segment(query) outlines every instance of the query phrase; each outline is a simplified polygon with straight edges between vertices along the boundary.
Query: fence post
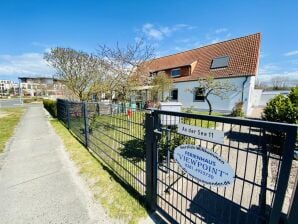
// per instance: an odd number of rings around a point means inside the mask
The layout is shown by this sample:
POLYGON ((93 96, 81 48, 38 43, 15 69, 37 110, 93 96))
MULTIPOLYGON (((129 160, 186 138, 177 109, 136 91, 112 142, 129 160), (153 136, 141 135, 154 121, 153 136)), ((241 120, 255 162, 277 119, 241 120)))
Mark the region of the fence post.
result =
POLYGON ((67 99, 66 103, 67 113, 67 128, 70 129, 70 103, 67 99))
POLYGON ((85 102, 83 102, 83 108, 84 125, 85 141, 85 145, 88 149, 89 143, 89 134, 88 119, 88 104, 85 102))
POLYGON ((291 224, 298 223, 298 174, 296 174, 296 178, 291 199, 288 213, 287 218, 287 224, 291 224))
POLYGON ((283 160, 280 169, 280 173, 278 179, 275 196, 268 223, 271 224, 278 224, 280 220, 282 208, 286 192, 292 164, 292 162, 294 155, 295 142, 296 142, 297 127, 293 126, 292 127, 288 127, 288 129, 286 135, 286 139, 284 143, 283 156, 283 160))
POLYGON ((147 111, 149 112, 145 114, 145 134, 146 156, 146 198, 147 204, 152 211, 156 211, 157 198, 156 181, 157 169, 154 167, 157 166, 157 161, 156 138, 154 132, 154 114, 153 116, 154 111, 147 111))
POLYGON ((98 102, 97 101, 96 106, 97 115, 100 115, 100 107, 98 102))

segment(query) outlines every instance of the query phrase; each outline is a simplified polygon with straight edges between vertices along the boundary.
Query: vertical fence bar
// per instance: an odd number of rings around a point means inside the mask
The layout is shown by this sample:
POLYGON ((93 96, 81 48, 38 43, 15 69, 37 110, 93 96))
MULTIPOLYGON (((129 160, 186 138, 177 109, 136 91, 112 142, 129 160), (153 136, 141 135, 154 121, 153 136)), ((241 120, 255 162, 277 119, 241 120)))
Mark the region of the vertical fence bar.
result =
POLYGON ((60 114, 60 110, 59 112, 60 108, 60 103, 58 98, 57 101, 57 105, 56 103, 57 111, 57 119, 60 120, 59 116, 60 114))
POLYGON ((154 138, 155 140, 154 131, 154 119, 152 112, 153 114, 152 110, 151 113, 149 112, 145 114, 145 134, 146 154, 146 198, 147 204, 152 211, 156 211, 156 194, 154 194, 154 186, 153 182, 154 170, 154 162, 155 164, 154 157, 154 138))
POLYGON ((160 131, 160 120, 158 114, 154 111, 152 112, 153 118, 153 131, 154 135, 153 135, 152 154, 152 196, 153 194, 152 202, 155 210, 157 207, 157 184, 158 166, 158 142, 160 141, 161 137, 161 133, 157 134, 156 135, 155 131, 160 131))
POLYGON ((261 153, 262 163, 262 167, 261 176, 262 174, 261 183, 261 187, 259 197, 259 205, 260 209, 259 210, 260 216, 265 216, 266 212, 266 200, 267 186, 268 168, 268 155, 267 142, 271 142, 267 139, 267 135, 265 130, 263 130, 262 133, 262 146, 261 153))
POLYGON ((288 127, 288 129, 286 135, 286 139, 284 145, 283 156, 283 160, 281 165, 280 172, 278 179, 277 189, 269 220, 268 224, 278 224, 280 220, 282 208, 287 188, 289 178, 293 159, 295 146, 297 130, 297 127, 293 126, 292 127, 288 127))
POLYGON ((67 111, 66 110, 67 114, 67 128, 70 129, 70 103, 67 99, 66 104, 66 109, 67 111))
POLYGON ((83 102, 83 112, 84 122, 84 126, 85 142, 85 146, 88 147, 89 145, 89 134, 88 119, 88 106, 86 102, 83 102))
POLYGON ((296 178, 295 183, 293 190, 292 196, 289 208, 287 219, 287 224, 293 224, 298 223, 298 174, 296 174, 296 178))

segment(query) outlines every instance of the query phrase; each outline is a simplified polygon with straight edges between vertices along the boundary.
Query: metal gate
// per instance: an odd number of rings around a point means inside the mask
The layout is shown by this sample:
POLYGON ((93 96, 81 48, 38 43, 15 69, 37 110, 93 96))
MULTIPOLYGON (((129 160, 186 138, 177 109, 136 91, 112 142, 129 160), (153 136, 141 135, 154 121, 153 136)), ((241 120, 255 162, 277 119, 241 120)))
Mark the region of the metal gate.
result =
POLYGON ((293 157, 293 150, 295 146, 297 127, 292 125, 242 119, 192 114, 156 110, 147 116, 146 132, 147 136, 147 174, 153 173, 147 179, 150 190, 148 195, 152 208, 158 211, 172 223, 278 223, 282 212, 282 208, 289 179, 293 157), (184 171, 174 159, 173 154, 175 148, 183 144, 191 144, 200 146, 215 153, 228 163, 235 171, 235 180, 231 185, 224 187, 214 186, 202 183, 184 171), (194 127, 202 127, 211 130, 217 130, 224 133, 224 142, 220 144, 200 137, 196 138, 179 133, 177 129, 177 124, 185 124, 194 127))
POLYGON ((142 110, 135 108, 128 108, 123 105, 104 104, 98 103, 74 102, 63 100, 57 100, 57 116, 84 145, 106 165, 110 173, 120 180, 128 190, 149 206, 153 211, 157 211, 171 223, 248 223, 265 223, 278 224, 282 213, 288 213, 291 206, 291 191, 288 198, 286 195, 289 180, 295 178, 297 171, 292 168, 294 148, 296 140, 297 126, 294 125, 252 120, 155 110, 142 110), (234 171, 234 181, 229 186, 222 186, 206 184, 191 175, 177 163, 173 155, 176 147, 186 144, 199 146, 207 152, 211 152, 226 162, 234 171), (180 124, 190 127, 207 131, 217 131, 223 133, 222 142, 218 142, 203 136, 188 135, 178 130, 180 124))

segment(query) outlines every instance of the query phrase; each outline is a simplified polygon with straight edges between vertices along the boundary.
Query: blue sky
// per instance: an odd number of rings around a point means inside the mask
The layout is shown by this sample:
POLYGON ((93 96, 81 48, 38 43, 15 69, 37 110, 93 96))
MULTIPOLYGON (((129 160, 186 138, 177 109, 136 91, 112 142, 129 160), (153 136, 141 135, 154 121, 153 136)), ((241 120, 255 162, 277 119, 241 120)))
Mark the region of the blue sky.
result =
POLYGON ((274 76, 286 76, 293 80, 298 79, 298 31, 297 27, 298 19, 298 1, 251 0, 247 1, 212 0, 208 1, 190 0, 179 1, 171 0, 133 0, 119 1, 113 0, 99 1, 83 0, 79 1, 37 0, 18 1, 14 0, 1 0, 0 5, 0 79, 15 79, 22 75, 51 75, 55 73, 43 60, 43 53, 55 46, 69 47, 94 53, 99 44, 113 45, 117 42, 124 45, 133 42, 137 37, 144 36, 155 46, 157 57, 217 42, 258 32, 262 32, 260 79, 267 80, 274 76))

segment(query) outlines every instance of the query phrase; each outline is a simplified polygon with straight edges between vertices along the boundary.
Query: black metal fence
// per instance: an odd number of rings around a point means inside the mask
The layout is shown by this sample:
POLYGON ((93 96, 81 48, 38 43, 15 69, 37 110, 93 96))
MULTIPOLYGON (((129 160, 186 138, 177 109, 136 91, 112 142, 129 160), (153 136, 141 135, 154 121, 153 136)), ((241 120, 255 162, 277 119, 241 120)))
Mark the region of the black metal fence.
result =
POLYGON ((118 178, 135 192, 137 197, 144 198, 146 190, 145 154, 144 131, 144 125, 145 111, 138 108, 130 108, 120 104, 91 103, 73 102, 58 99, 57 103, 58 119, 62 121, 85 146, 99 157, 118 178))
POLYGON ((73 102, 58 100, 57 105, 58 117, 78 138, 83 143, 105 163, 113 172, 119 178, 145 201, 153 211, 155 210, 172 223, 278 223, 283 212, 287 214, 293 189, 289 188, 288 183, 291 179, 296 177, 297 170, 293 169, 293 152, 296 139, 297 127, 293 125, 251 120, 154 110, 146 111, 135 108, 128 108, 123 105, 73 102), (173 155, 175 147, 185 144, 197 145, 218 155, 229 164, 235 172, 234 182, 230 185, 224 187, 205 184, 187 173, 178 164, 173 155), (206 138, 199 138, 184 134, 178 131, 177 124, 180 124, 220 131, 224 134, 223 142, 219 143, 206 138))

